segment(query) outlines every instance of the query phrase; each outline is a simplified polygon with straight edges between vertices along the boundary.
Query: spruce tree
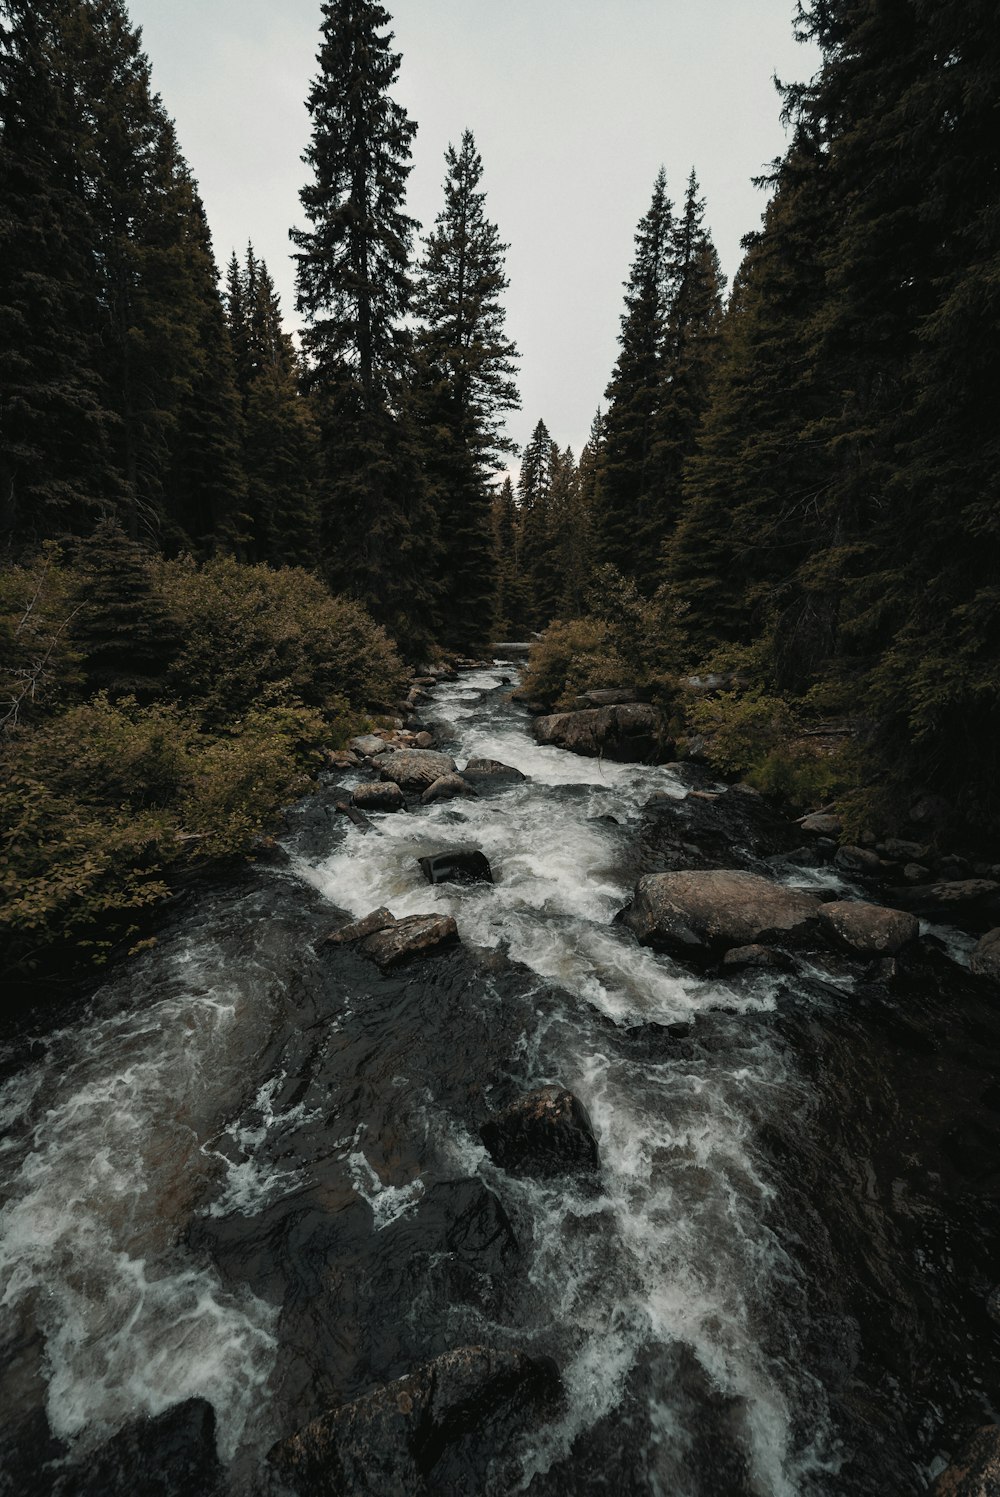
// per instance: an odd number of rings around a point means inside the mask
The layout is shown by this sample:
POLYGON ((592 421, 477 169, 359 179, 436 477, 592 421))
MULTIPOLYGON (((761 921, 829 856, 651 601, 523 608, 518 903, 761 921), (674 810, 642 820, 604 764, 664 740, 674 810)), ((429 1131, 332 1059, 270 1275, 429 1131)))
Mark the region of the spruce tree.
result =
POLYGON ((493 530, 497 591, 494 612, 497 629, 503 637, 520 639, 527 628, 528 602, 526 589, 521 567, 521 533, 520 520, 512 483, 508 474, 493 499, 493 530))
POLYGON ((520 537, 520 570, 526 594, 526 622, 534 629, 542 627, 552 618, 556 591, 555 563, 551 553, 551 521, 550 498, 554 459, 558 460, 558 451, 544 422, 540 419, 522 453, 517 491, 520 537))
POLYGON ((460 152, 450 145, 446 154, 445 204, 426 243, 413 307, 423 322, 417 336, 417 404, 428 476, 440 534, 440 632, 443 643, 479 651, 489 642, 491 601, 496 589, 489 478, 514 446, 501 429, 502 414, 519 404, 513 377, 516 350, 504 332, 505 313, 500 297, 507 285, 498 230, 484 215, 485 194, 479 190, 483 167, 471 132, 466 130, 460 152))
POLYGON ((83 654, 82 669, 87 687, 92 691, 103 691, 112 697, 133 696, 145 702, 162 692, 168 665, 179 644, 177 631, 160 597, 154 578, 151 553, 128 538, 116 520, 103 520, 76 549, 80 580, 77 608, 73 616, 72 637, 83 654))
POLYGON ((636 230, 634 259, 626 291, 619 341, 621 349, 607 393, 609 404, 604 426, 604 458, 597 537, 600 559, 631 577, 647 572, 652 532, 657 526, 662 473, 658 464, 657 421, 660 406, 665 332, 673 294, 673 208, 667 196, 665 172, 661 169, 655 181, 651 205, 636 230))
POLYGON ((297 307, 306 320, 303 344, 320 427, 323 470, 320 499, 326 569, 334 584, 363 598, 379 618, 417 649, 419 632, 427 629, 432 593, 433 533, 412 433, 400 414, 409 347, 405 318, 410 304, 409 252, 414 223, 403 210, 415 126, 389 93, 398 76, 400 57, 391 50, 387 11, 373 0, 329 0, 323 4, 319 71, 307 100, 313 135, 303 158, 313 174, 299 196, 311 228, 291 231, 297 250, 297 307))

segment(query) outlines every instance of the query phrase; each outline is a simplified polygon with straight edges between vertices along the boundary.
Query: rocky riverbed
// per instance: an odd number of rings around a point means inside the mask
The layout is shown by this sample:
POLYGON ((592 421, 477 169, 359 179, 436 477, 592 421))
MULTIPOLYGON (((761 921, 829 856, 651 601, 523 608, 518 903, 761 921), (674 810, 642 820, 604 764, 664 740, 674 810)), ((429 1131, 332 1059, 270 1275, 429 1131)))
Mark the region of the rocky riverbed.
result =
POLYGON ((509 700, 513 663, 502 659, 414 697, 425 740, 358 742, 289 818, 282 860, 187 901, 153 950, 115 973, 87 1007, 23 1027, 3 1044, 0 1240, 3 1443, 0 1490, 21 1494, 507 1494, 869 1494, 979 1491, 997 1447, 989 1432, 1000 1387, 1000 1329, 994 1319, 1000 1191, 1000 987, 991 975, 991 890, 945 887, 987 877, 961 868, 896 879, 909 850, 874 849, 854 867, 825 827, 796 826, 759 798, 698 768, 611 761, 558 748, 509 700))

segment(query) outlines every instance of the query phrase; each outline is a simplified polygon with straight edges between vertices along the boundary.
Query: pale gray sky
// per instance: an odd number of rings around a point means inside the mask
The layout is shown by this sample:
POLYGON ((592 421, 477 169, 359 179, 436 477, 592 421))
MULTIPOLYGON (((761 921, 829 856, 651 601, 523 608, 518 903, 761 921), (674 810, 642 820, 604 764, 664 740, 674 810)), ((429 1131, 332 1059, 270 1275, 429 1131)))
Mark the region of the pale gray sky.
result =
MULTIPOLYGON (((715 241, 730 281, 740 261, 740 237, 758 225, 765 199, 749 182, 784 146, 772 77, 807 78, 817 67, 816 53, 792 39, 793 0, 385 0, 403 63, 394 95, 418 123, 409 195, 409 210, 428 229, 442 201, 443 151, 469 127, 483 158, 488 210, 508 244, 508 329, 521 351, 522 411, 509 419, 510 435, 523 444, 540 415, 559 444, 579 452, 612 370, 635 225, 649 205, 655 173, 664 164, 673 200, 680 201, 692 164, 700 180, 715 241)), ((297 195, 307 171, 299 159, 310 134, 304 102, 315 68, 320 12, 319 0, 129 0, 161 93, 205 200, 220 267, 250 239, 275 276, 288 322, 294 323, 293 273, 287 230, 303 222, 297 195)))

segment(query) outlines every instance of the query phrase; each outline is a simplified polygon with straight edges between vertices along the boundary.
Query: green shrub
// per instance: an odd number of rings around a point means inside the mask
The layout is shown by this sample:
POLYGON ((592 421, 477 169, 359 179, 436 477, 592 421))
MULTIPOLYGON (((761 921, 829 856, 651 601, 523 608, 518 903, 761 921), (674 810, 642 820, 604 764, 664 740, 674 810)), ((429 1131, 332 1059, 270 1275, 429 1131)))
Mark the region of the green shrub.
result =
POLYGON ((583 691, 595 687, 620 685, 627 676, 625 663, 611 644, 611 629, 603 620, 588 618, 552 623, 530 650, 528 665, 522 681, 522 690, 533 698, 548 705, 565 708, 583 691))
POLYGON ((789 705, 783 699, 752 690, 745 693, 727 692, 692 703, 688 710, 688 718, 695 729, 710 738, 712 762, 726 773, 744 773, 765 760, 795 733, 797 724, 789 705))

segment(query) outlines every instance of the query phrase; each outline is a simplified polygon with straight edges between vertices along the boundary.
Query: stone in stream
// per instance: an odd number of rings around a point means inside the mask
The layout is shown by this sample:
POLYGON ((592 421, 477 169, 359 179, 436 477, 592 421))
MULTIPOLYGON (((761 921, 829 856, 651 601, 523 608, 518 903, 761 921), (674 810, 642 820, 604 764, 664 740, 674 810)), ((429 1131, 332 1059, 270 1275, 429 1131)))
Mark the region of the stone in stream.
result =
POLYGON ((351 739, 348 744, 348 749, 364 758, 382 755, 389 751, 389 745, 379 736, 372 734, 364 734, 351 739))
POLYGON ((893 888, 888 891, 894 904, 921 917, 947 924, 956 924, 982 934, 997 925, 1000 914, 1000 882, 988 879, 974 878, 962 880, 938 882, 933 884, 893 888))
POLYGON ((938 1477, 931 1491, 931 1497, 996 1497, 1000 1492, 1000 1426, 987 1425, 980 1428, 961 1448, 952 1463, 938 1477))
POLYGON ((144 1416, 131 1421, 87 1459, 85 1467, 67 1471, 54 1482, 53 1497, 174 1497, 206 1497, 216 1489, 222 1475, 216 1452, 214 1407, 204 1399, 195 1397, 175 1405, 154 1416, 144 1416))
POLYGON ((534 1405, 550 1403, 560 1388, 557 1369, 548 1359, 532 1358, 521 1352, 470 1346, 448 1352, 409 1374, 326 1413, 271 1448, 266 1460, 300 1497, 411 1497, 434 1490, 434 1470, 453 1446, 485 1425, 491 1426, 534 1405))
POLYGON ((970 967, 973 973, 1000 982, 1000 926, 984 934, 971 954, 970 967))
POLYGON ((395 925, 396 919, 386 907, 380 907, 360 919, 348 923, 329 935, 321 939, 318 945, 345 945, 357 942, 374 933, 395 925))
POLYGON ((421 795, 421 803, 425 805, 462 796, 475 797, 478 793, 473 786, 457 773, 444 775, 433 782, 421 795))
POLYGON ((893 956, 919 936, 919 921, 911 914, 862 901, 835 901, 822 903, 819 910, 819 919, 823 931, 833 942, 857 954, 878 957, 893 956))
POLYGON ((793 969, 793 964, 786 954, 760 944, 752 944, 734 948, 725 952, 721 964, 722 970, 726 974, 753 969, 787 972, 793 969))
POLYGON ((455 761, 451 756, 437 751, 424 749, 402 749, 380 763, 381 778, 395 782, 402 789, 421 793, 443 775, 455 773, 457 768, 455 761))
POLYGON ((406 809, 405 797, 398 784, 390 780, 365 783, 358 785, 352 794, 351 801, 354 806, 365 811, 377 811, 394 812, 406 809))
POLYGON ((461 773, 468 783, 476 784, 480 782, 493 780, 522 782, 527 778, 520 770, 493 759, 479 757, 470 759, 461 773))
POLYGON ((425 877, 432 884, 448 882, 463 884, 481 883, 490 884, 494 882, 491 866, 483 853, 477 850, 456 849, 435 855, 423 857, 418 860, 425 877))
POLYGON ((771 941, 800 943, 816 933, 820 903, 815 897, 774 883, 758 875, 744 871, 722 870, 673 872, 646 875, 637 882, 633 902, 619 917, 636 935, 640 942, 683 956, 705 956, 739 946, 767 944, 771 941))
POLYGON ((843 827, 840 818, 833 814, 817 812, 803 817, 799 823, 803 831, 818 836, 838 837, 843 827))
POLYGON ((357 944, 358 951, 386 971, 414 958, 428 955, 458 942, 457 924, 452 917, 436 914, 417 914, 397 920, 362 939, 357 944))
POLYGON ((854 874, 878 874, 882 867, 882 861, 874 851, 856 846, 845 846, 838 849, 834 859, 834 865, 838 868, 854 874))
POLYGON ((637 703, 552 714, 538 718, 533 725, 534 735, 539 744, 560 747, 569 751, 592 757, 602 756, 617 761, 644 760, 659 752, 661 757, 671 757, 674 745, 660 742, 661 720, 655 709, 649 705, 637 703))
POLYGON ((563 1088, 552 1085, 529 1092, 483 1124, 479 1133, 493 1161, 512 1174, 544 1177, 598 1166, 598 1148, 591 1122, 584 1106, 574 1094, 563 1088))

